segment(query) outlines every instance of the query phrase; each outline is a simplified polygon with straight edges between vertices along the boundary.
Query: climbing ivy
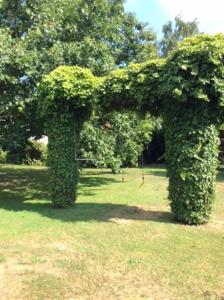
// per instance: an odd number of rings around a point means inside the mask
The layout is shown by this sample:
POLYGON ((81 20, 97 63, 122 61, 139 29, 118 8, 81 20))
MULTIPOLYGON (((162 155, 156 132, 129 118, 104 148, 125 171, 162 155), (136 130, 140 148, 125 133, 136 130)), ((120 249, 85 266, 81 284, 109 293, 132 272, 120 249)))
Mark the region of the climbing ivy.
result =
POLYGON ((163 114, 164 121, 166 144, 166 158, 169 180, 169 197, 172 211, 176 220, 190 224, 200 224, 208 221, 214 198, 216 167, 218 152, 218 125, 224 118, 224 35, 211 36, 201 35, 181 42, 178 48, 166 61, 156 60, 139 65, 131 65, 125 69, 114 71, 103 82, 104 87, 103 91, 106 96, 102 102, 106 109, 122 110, 124 108, 135 110, 149 111, 154 114, 159 111, 163 114))
POLYGON ((178 48, 167 60, 165 65, 163 74, 160 79, 160 87, 159 94, 174 99, 178 102, 184 103, 193 100, 198 103, 202 101, 212 103, 214 108, 216 108, 215 118, 219 118, 220 116, 217 110, 218 107, 222 109, 219 110, 223 118, 224 96, 224 35, 219 34, 214 36, 205 35, 201 35, 191 38, 187 38, 181 43, 180 43, 178 48))
POLYGON ((93 108, 96 102, 96 90, 99 80, 93 76, 90 70, 77 67, 59 67, 44 78, 41 84, 38 88, 39 106, 39 113, 45 122, 46 132, 49 138, 48 159, 48 163, 50 167, 52 199, 54 206, 59 207, 64 207, 72 205, 76 198, 77 194, 77 186, 79 175, 79 163, 78 158, 80 134, 84 123, 90 116, 93 108))
POLYGON ((218 126, 224 114, 224 35, 211 36, 202 35, 189 39, 185 40, 167 61, 160 78, 161 83, 160 86, 159 95, 163 98, 162 105, 162 111, 164 119, 164 123, 166 147, 166 158, 169 180, 169 196, 172 211, 176 220, 188 224, 201 224, 208 221, 212 208, 213 201, 215 196, 215 186, 219 139, 218 136, 218 126))
POLYGON ((214 198, 219 140, 217 126, 209 116, 209 108, 207 104, 201 103, 195 103, 193 100, 187 104, 172 103, 172 101, 168 101, 164 110, 164 121, 166 148, 166 158, 169 180, 169 197, 172 211, 176 220, 186 224, 201 224, 207 222, 211 211, 214 198))
POLYGON ((158 113, 161 105, 157 96, 157 92, 159 88, 159 81, 160 73, 165 61, 161 59, 155 59, 142 64, 131 64, 126 68, 122 69, 118 69, 112 72, 102 81, 100 92, 101 101, 100 103, 104 110, 116 110, 120 111, 127 110, 132 110, 146 113, 148 111, 152 113, 158 113))
POLYGON ((55 206, 65 206, 71 204, 75 198, 78 179, 78 163, 75 159, 75 154, 79 149, 79 136, 85 119, 89 116, 94 104, 98 103, 105 112, 116 110, 117 111, 130 110, 140 111, 145 113, 149 111, 154 114, 162 113, 164 119, 166 144, 166 157, 169 180, 169 197, 172 211, 176 220, 189 224, 201 224, 207 222, 212 209, 215 187, 216 166, 218 153, 218 127, 224 120, 224 35, 213 36, 203 35, 188 39, 179 44, 178 48, 166 60, 155 60, 140 64, 132 64, 125 68, 116 70, 103 79, 95 78, 90 71, 76 67, 60 67, 45 77, 39 88, 40 102, 40 114, 45 117, 50 140, 49 147, 49 162, 52 174, 52 193, 55 206))

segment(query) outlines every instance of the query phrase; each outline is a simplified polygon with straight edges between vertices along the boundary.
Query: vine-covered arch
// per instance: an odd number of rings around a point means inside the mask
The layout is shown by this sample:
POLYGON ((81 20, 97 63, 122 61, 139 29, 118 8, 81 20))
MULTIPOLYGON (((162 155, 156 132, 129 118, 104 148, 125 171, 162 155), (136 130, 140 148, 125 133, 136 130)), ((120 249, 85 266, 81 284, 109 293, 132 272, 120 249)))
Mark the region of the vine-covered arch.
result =
POLYGON ((166 60, 155 60, 140 64, 132 64, 126 68, 116 70, 104 78, 97 78, 89 70, 76 67, 60 67, 44 78, 39 88, 40 106, 40 113, 45 118, 49 137, 49 163, 51 172, 53 204, 64 207, 72 204, 75 200, 78 177, 78 164, 75 153, 79 150, 79 136, 83 123, 89 116, 95 105, 99 105, 106 110, 136 110, 156 114, 161 113, 164 119, 166 146, 166 157, 169 180, 169 197, 172 211, 176 220, 189 224, 201 224, 207 222, 211 212, 215 189, 215 181, 218 150, 218 126, 224 119, 224 35, 211 36, 202 35, 183 41, 174 53, 166 60))

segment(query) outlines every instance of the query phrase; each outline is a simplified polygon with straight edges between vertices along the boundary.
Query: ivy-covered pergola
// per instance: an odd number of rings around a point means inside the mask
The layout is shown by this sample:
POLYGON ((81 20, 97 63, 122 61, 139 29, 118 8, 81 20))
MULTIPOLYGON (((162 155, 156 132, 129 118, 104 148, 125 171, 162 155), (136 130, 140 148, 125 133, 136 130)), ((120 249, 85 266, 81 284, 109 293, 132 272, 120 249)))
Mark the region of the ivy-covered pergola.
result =
POLYGON ((202 35, 187 39, 179 45, 178 49, 165 60, 158 59, 141 64, 132 64, 125 68, 115 70, 105 78, 98 78, 93 75, 90 70, 77 67, 59 67, 44 78, 39 87, 39 111, 45 122, 47 133, 49 137, 49 163, 51 175, 51 184, 53 204, 58 207, 65 207, 73 204, 76 199, 76 193, 79 174, 77 155, 79 148, 79 137, 84 122, 88 119, 95 107, 99 106, 105 110, 132 110, 162 115, 164 120, 166 147, 166 159, 169 181, 169 198, 172 212, 176 220, 185 224, 202 224, 207 222, 211 213, 215 192, 216 173, 219 141, 218 134, 219 125, 224 121, 224 35, 214 35, 216 36, 202 35))

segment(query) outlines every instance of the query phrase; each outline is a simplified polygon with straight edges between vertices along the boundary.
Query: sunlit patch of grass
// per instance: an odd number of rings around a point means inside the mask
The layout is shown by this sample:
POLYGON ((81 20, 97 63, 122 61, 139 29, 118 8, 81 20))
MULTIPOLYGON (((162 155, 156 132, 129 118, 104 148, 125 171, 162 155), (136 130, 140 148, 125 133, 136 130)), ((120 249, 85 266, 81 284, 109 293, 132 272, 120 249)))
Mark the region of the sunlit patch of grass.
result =
POLYGON ((224 295, 223 285, 224 275, 224 172, 220 172, 217 178, 217 197, 213 214, 210 223, 204 226, 186 226, 173 222, 167 198, 167 180, 165 167, 153 167, 144 169, 145 182, 142 186, 142 169, 125 169, 125 183, 120 175, 113 175, 107 170, 84 170, 79 186, 78 200, 73 208, 60 210, 51 208, 47 168, 5 165, 0 165, 0 274, 1 298, 8 299, 129 299, 223 299, 224 295))
POLYGON ((6 258, 4 256, 0 254, 0 263, 2 263, 6 261, 6 258))
POLYGON ((31 261, 31 263, 35 265, 36 264, 43 264, 47 262, 46 258, 40 257, 33 257, 31 261))
POLYGON ((64 299, 64 296, 67 296, 67 293, 66 288, 62 279, 52 274, 38 274, 34 273, 33 275, 29 274, 25 280, 23 281, 26 287, 29 287, 25 289, 24 290, 24 297, 26 297, 26 299, 64 299))

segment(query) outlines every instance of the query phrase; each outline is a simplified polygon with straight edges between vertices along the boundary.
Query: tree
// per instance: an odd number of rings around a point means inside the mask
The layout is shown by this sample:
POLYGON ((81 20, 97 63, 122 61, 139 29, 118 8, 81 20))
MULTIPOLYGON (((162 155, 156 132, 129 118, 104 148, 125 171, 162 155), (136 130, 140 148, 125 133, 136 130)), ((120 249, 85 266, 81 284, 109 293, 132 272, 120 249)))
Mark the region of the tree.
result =
MULTIPOLYGON (((23 153, 28 136, 43 134, 42 122, 39 121, 36 115, 36 103, 33 95, 37 85, 43 75, 48 73, 60 65, 76 65, 90 68, 95 75, 104 75, 117 66, 126 65, 131 59, 141 60, 141 57, 148 58, 155 56, 155 36, 147 25, 140 22, 132 15, 124 12, 123 0, 78 0, 74 1, 66 0, 46 0, 16 0, 12 1, 2 0, 0 6, 1 45, 1 52, 5 54, 0 63, 1 71, 0 84, 2 88, 0 94, 1 101, 0 114, 0 122, 1 128, 0 137, 3 148, 9 148, 16 153, 23 153), (7 43, 2 42, 7 39, 7 43)), ((23 154, 17 159, 22 160, 23 154)))
POLYGON ((198 22, 197 19, 196 19, 191 22, 184 22, 179 16, 175 16, 175 22, 174 26, 171 20, 167 23, 163 25, 162 30, 163 34, 163 38, 160 43, 159 46, 161 53, 162 56, 165 57, 169 54, 168 53, 176 48, 178 42, 183 41, 184 38, 193 36, 199 34, 198 22))
POLYGON ((152 119, 150 114, 143 118, 140 118, 136 113, 132 112, 121 113, 117 112, 113 112, 99 117, 93 117, 91 122, 87 122, 81 135, 81 149, 80 154, 81 158, 87 159, 83 166, 110 167, 113 173, 119 173, 122 166, 129 167, 137 166, 141 155, 145 145, 150 142, 152 136, 152 132, 154 128, 152 119))
POLYGON ((130 62, 143 62, 150 59, 157 58, 158 56, 156 45, 156 36, 152 29, 148 25, 147 23, 143 23, 136 20, 136 18, 133 14, 129 13, 125 15, 123 24, 122 24, 120 32, 121 36, 121 41, 118 45, 117 52, 118 54, 116 62, 117 65, 125 65, 130 62))

